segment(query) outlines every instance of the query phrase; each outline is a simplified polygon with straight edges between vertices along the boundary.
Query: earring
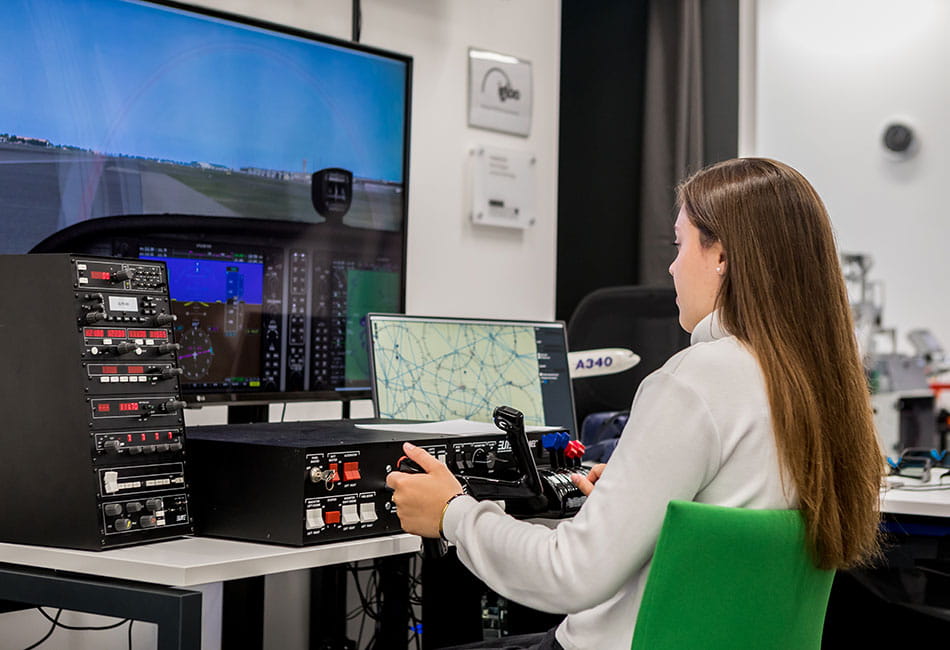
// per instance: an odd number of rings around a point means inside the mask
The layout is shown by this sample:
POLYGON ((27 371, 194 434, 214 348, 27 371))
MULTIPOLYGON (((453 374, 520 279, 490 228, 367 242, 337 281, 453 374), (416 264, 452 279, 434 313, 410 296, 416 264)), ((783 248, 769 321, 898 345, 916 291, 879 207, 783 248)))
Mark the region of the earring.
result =
POLYGON ((716 268, 716 272, 720 274, 722 273, 722 268, 721 266, 717 266, 716 268))

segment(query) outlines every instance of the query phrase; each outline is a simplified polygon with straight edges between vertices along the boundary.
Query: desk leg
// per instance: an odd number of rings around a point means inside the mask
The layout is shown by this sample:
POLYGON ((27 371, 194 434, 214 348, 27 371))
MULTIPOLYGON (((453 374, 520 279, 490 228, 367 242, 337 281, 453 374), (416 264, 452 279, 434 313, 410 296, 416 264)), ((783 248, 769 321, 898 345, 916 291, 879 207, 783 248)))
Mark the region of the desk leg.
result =
POLYGON ((15 602, 30 606, 45 606, 154 623, 158 625, 158 650, 200 650, 201 634, 201 592, 156 586, 143 583, 92 576, 87 576, 13 565, 0 564, 0 600, 15 602))
POLYGON ((221 634, 222 648, 241 648, 245 650, 255 650, 263 648, 264 623, 265 576, 257 576, 224 582, 222 600, 222 630, 221 634))

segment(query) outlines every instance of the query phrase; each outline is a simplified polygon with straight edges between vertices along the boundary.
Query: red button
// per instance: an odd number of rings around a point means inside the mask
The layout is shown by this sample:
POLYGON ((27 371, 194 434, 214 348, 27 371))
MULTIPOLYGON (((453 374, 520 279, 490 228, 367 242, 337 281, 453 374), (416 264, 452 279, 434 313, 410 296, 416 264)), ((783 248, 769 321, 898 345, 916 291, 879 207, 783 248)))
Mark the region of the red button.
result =
POLYGON ((358 461, 356 462, 343 462, 343 479, 346 481, 353 481, 361 478, 358 461))
POLYGON ((341 519, 341 511, 328 511, 324 513, 324 520, 326 524, 333 524, 340 523, 341 519))

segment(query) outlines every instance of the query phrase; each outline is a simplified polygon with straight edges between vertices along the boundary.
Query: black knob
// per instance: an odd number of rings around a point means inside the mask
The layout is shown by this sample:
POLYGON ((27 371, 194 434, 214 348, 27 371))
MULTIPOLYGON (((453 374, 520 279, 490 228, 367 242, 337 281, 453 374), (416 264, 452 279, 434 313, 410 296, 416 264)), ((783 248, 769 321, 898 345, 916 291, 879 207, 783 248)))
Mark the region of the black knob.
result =
POLYGON ((161 410, 166 413, 170 413, 178 411, 184 408, 188 404, 184 401, 178 400, 168 400, 162 404, 161 410))
POLYGON ((154 317, 154 324, 159 326, 174 322, 177 320, 177 316, 173 314, 160 313, 154 317))
POLYGON ((103 445, 104 450, 108 452, 118 452, 120 448, 120 443, 116 440, 107 440, 103 445))
POLYGON ((129 269, 123 269, 111 273, 110 278, 111 282, 120 282, 130 280, 134 277, 134 273, 129 269))
POLYGON ((85 321, 90 324, 106 319, 106 315, 104 311, 91 311, 85 315, 85 321))
POLYGON ((165 379, 169 379, 183 374, 182 368, 168 367, 161 371, 161 377, 165 379))
POLYGON ((124 342, 116 345, 114 350, 119 354, 123 354, 137 350, 139 348, 136 344, 128 342, 124 342))
POLYGON ((84 300, 102 303, 104 302, 104 298, 101 293, 93 294, 88 293, 83 296, 84 300))
POLYGON ((174 343, 168 343, 157 346, 157 350, 159 354, 164 354, 173 351, 177 351, 181 348, 180 344, 174 343))

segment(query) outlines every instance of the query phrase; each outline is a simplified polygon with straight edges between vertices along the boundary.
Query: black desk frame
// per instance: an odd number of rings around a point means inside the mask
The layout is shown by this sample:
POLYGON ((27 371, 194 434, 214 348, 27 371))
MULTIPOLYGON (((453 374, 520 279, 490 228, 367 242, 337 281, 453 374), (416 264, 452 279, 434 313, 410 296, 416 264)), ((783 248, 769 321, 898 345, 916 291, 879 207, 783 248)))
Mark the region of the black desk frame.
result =
POLYGON ((52 570, 0 563, 0 612, 39 606, 44 606, 155 623, 158 627, 158 650, 201 650, 201 593, 137 582, 68 573, 52 570))

